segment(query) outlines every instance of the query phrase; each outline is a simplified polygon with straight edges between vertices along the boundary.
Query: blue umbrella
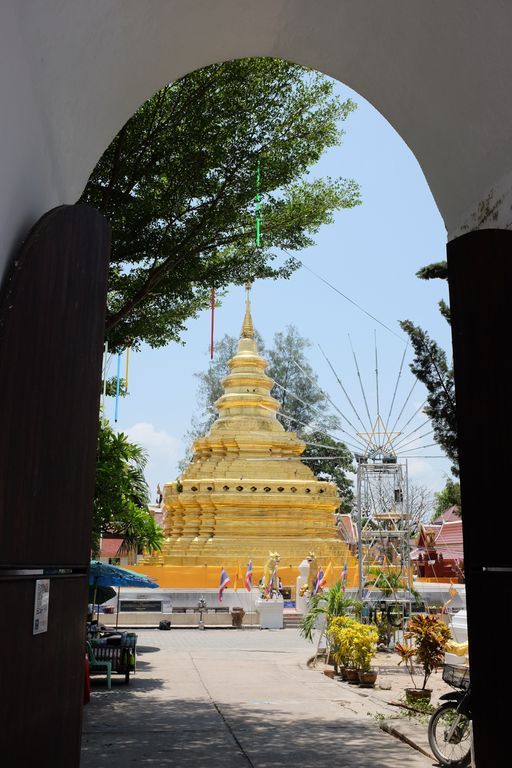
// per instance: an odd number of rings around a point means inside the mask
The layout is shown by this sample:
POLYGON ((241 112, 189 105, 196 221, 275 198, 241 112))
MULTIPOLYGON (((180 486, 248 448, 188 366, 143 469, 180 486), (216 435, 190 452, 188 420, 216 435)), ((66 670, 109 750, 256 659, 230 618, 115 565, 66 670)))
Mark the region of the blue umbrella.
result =
MULTIPOLYGON (((158 584, 151 580, 147 576, 113 565, 102 563, 99 561, 91 561, 89 572, 89 585, 94 586, 95 592, 98 586, 136 587, 159 588, 158 584)), ((118 593, 117 605, 116 628, 118 627, 120 589, 118 593)))
POLYGON ((151 580, 146 576, 118 566, 102 563, 99 561, 91 561, 89 572, 89 585, 94 586, 124 586, 156 588, 160 586, 157 583, 151 580))

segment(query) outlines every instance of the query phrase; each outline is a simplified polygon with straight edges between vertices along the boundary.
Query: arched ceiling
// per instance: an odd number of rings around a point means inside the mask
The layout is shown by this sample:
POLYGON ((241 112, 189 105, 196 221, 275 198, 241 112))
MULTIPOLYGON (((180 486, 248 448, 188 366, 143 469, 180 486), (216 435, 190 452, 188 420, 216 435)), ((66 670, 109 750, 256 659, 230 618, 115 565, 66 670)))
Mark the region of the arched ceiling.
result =
POLYGON ((512 50, 509 40, 512 27, 512 2, 493 0, 256 0, 3 0, 0 30, 0 94, 2 101, 2 139, 0 143, 0 230, 5 235, 0 264, 28 226, 50 206, 76 201, 101 152, 138 106, 164 83, 210 63, 231 58, 266 55, 290 59, 326 73, 349 85, 372 103, 398 131, 418 159, 451 237, 468 226, 509 226, 507 196, 512 165, 512 50))

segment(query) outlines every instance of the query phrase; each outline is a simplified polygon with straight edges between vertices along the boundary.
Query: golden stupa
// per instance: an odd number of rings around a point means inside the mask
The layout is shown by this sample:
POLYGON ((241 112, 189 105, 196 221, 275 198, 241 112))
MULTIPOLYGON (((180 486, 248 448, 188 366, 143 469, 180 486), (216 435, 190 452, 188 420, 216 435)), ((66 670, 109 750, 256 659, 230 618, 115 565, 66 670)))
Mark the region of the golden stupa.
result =
POLYGON ((300 458, 306 444, 293 432, 286 431, 276 417, 281 405, 270 394, 274 382, 265 373, 267 363, 258 353, 251 313, 248 288, 245 315, 237 352, 229 362, 230 371, 223 381, 224 394, 214 403, 218 416, 207 435, 196 440, 193 445, 193 459, 178 481, 166 484, 163 493, 165 544, 161 553, 144 559, 139 569, 156 579, 161 587, 192 588, 218 587, 220 567, 226 568, 233 585, 237 571, 243 579, 247 563, 252 560, 256 584, 271 551, 280 554, 279 574, 284 586, 293 586, 298 574, 297 567, 312 550, 324 570, 331 562, 328 584, 337 579, 345 562, 353 573, 355 562, 337 532, 334 515, 341 503, 335 483, 317 480, 313 472, 300 458))

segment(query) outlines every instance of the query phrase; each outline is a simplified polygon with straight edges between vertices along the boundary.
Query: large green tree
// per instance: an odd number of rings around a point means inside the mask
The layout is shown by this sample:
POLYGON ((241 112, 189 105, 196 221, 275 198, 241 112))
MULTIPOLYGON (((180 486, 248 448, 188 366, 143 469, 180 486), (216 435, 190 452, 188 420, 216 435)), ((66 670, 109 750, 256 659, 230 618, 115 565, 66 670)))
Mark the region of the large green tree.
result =
POLYGON ((293 257, 276 266, 276 249, 294 252, 311 245, 320 226, 331 221, 334 212, 360 203, 358 184, 348 179, 307 178, 308 171, 318 161, 325 149, 339 144, 343 133, 340 126, 356 105, 350 100, 342 101, 334 93, 332 80, 289 62, 267 58, 250 58, 217 64, 192 73, 167 86, 150 98, 121 129, 95 167, 80 200, 101 210, 112 224, 112 252, 109 277, 106 335, 112 350, 145 342, 155 348, 180 339, 186 320, 208 305, 212 286, 220 297, 223 288, 257 278, 288 277, 299 264, 293 257), (260 247, 255 246, 254 232, 257 163, 260 167, 262 235, 260 247))
POLYGON ((456 514, 460 515, 461 505, 461 500, 460 483, 452 480, 448 478, 444 488, 435 494, 435 505, 432 520, 436 519, 451 507, 456 507, 456 514))
MULTIPOLYGON (((272 396, 280 402, 281 410, 278 416, 286 430, 296 432, 307 444, 302 458, 319 477, 336 483, 344 504, 344 512, 349 510, 353 500, 352 482, 348 474, 352 471, 352 454, 343 442, 331 433, 338 431, 340 424, 337 415, 332 412, 328 398, 318 385, 318 378, 307 358, 307 352, 310 342, 299 334, 295 326, 288 326, 284 332, 275 333, 272 347, 266 349, 261 337, 256 333, 259 351, 269 362, 265 373, 276 382, 271 392, 272 396)), ((216 417, 214 403, 223 393, 222 380, 228 373, 228 361, 236 352, 239 339, 226 335, 216 345, 215 359, 206 371, 195 374, 199 381, 198 396, 199 411, 192 421, 191 428, 188 433, 189 451, 181 464, 182 470, 191 458, 191 444, 194 439, 206 433, 216 417)))
POLYGON ((106 420, 102 420, 99 428, 95 492, 93 512, 92 553, 96 556, 99 551, 101 536, 114 536, 124 539, 123 551, 127 551, 144 549, 159 550, 163 542, 163 534, 148 511, 149 493, 144 474, 147 458, 143 449, 130 441, 124 433, 117 433, 106 420))
MULTIPOLYGON (((424 409, 425 414, 431 419, 435 438, 452 462, 452 473, 457 477, 459 473, 458 458, 456 413, 455 408, 455 391, 453 367, 445 352, 436 341, 431 339, 426 331, 409 320, 400 321, 401 327, 408 335, 414 351, 414 359, 410 366, 413 373, 427 388, 427 403, 424 409)), ((438 262, 422 268, 416 275, 421 279, 447 279, 447 262, 438 262)), ((450 322, 450 307, 441 299, 439 306, 441 314, 450 322)))

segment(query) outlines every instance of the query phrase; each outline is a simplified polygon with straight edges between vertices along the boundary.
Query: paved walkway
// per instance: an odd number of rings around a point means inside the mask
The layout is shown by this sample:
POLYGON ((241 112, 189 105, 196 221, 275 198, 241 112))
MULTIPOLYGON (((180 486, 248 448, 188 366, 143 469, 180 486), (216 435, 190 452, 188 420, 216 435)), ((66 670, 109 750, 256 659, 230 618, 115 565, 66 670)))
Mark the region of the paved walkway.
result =
POLYGON ((173 630, 169 632, 138 631, 140 650, 137 673, 126 687, 120 678, 114 678, 112 691, 95 677, 91 702, 85 709, 82 768, 126 768, 130 766, 175 766, 179 768, 344 768, 348 766, 363 768, 425 768, 433 763, 419 753, 383 732, 368 714, 383 709, 367 693, 343 686, 308 668, 305 663, 312 652, 312 646, 299 638, 296 631, 173 630))

